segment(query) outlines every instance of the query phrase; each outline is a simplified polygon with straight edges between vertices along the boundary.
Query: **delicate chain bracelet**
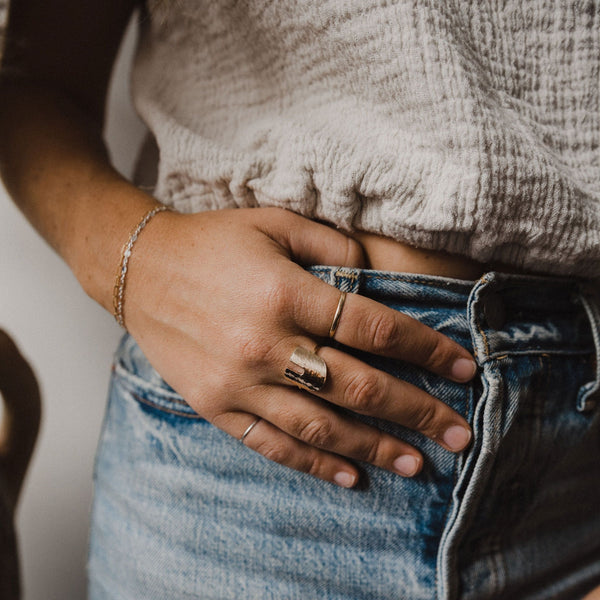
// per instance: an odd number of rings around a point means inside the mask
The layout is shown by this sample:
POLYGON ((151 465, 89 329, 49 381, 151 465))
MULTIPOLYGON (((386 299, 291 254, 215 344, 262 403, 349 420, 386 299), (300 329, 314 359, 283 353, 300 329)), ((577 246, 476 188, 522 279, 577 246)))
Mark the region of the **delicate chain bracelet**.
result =
POLYGON ((132 253, 132 249, 141 231, 156 214, 169 209, 167 206, 161 205, 153 208, 146 213, 139 223, 131 233, 126 243, 123 247, 121 256, 120 267, 116 277, 113 293, 113 302, 114 316, 116 320, 121 327, 125 328, 123 313, 125 285, 129 259, 132 253))

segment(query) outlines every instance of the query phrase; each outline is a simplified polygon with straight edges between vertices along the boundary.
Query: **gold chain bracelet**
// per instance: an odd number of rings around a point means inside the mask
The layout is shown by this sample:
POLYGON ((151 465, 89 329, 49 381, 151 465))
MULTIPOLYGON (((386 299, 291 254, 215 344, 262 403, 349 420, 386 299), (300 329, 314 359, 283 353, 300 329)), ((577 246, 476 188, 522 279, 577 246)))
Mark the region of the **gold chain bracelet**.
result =
POLYGON ((162 205, 153 208, 146 213, 131 233, 122 250, 120 265, 117 274, 113 292, 113 302, 114 316, 117 322, 121 327, 125 328, 123 315, 125 286, 129 259, 132 253, 133 246, 137 240, 140 233, 152 218, 158 213, 170 209, 166 206, 162 205))

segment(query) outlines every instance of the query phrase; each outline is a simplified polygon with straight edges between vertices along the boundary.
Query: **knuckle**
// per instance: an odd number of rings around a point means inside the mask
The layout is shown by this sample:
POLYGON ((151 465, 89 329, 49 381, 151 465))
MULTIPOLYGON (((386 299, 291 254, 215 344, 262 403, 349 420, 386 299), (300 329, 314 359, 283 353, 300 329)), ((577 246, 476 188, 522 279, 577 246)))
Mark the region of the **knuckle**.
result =
POLYGON ((255 445, 254 449, 269 460, 281 464, 288 464, 291 455, 289 448, 285 444, 278 441, 264 440, 255 445))
POLYGON ((379 409, 383 401, 385 393, 384 387, 381 383, 380 379, 376 373, 367 373, 353 377, 345 389, 344 397, 345 403, 348 407, 357 411, 370 413, 379 409))
POLYGON ((369 332, 373 351, 377 354, 387 354, 395 347, 399 333, 399 327, 398 322, 394 315, 387 312, 381 312, 372 317, 367 330, 369 332))
POLYGON ((328 447, 331 443, 333 435, 333 424, 331 420, 328 416, 323 415, 314 417, 299 426, 298 431, 298 435, 299 439, 312 446, 321 448, 328 447))
POLYGON ((362 245, 352 238, 347 237, 346 259, 344 264, 352 266, 360 266, 364 265, 365 261, 364 251, 362 245))
POLYGON ((431 403, 426 403, 419 406, 410 420, 410 426, 414 429, 419 431, 427 435, 437 431, 436 423, 437 419, 437 411, 435 405, 431 403))
POLYGON ((427 366, 435 370, 440 367, 451 358, 451 353, 449 347, 444 341, 443 335, 436 334, 423 341, 425 342, 424 354, 427 366))
POLYGON ((238 340, 237 347, 238 355, 242 363, 250 367, 255 367, 266 362, 271 349, 267 343, 264 336, 258 335, 247 335, 238 340))
POLYGON ((323 456, 319 453, 314 453, 310 458, 307 464, 305 464, 302 470, 308 474, 313 476, 322 478, 325 471, 325 460, 323 456))
POLYGON ((358 449, 356 458, 365 462, 377 465, 380 464, 379 458, 380 458, 383 436, 382 432, 376 430, 358 449))
POLYGON ((273 273, 265 276, 264 281, 261 281, 262 291, 262 300, 266 311, 270 314, 280 315, 288 310, 291 304, 291 299, 292 291, 284 279, 277 273, 273 273))

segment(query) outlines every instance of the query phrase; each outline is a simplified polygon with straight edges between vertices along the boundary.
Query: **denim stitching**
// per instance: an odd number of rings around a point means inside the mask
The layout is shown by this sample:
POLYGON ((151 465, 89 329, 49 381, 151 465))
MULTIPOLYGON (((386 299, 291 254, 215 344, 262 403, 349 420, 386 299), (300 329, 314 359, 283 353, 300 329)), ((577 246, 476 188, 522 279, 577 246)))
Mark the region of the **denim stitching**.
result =
POLYGON ((112 370, 115 376, 114 382, 122 387, 131 394, 139 396, 139 391, 142 387, 148 402, 157 407, 163 409, 162 403, 173 403, 189 409, 191 412, 183 414, 194 415, 193 410, 186 401, 173 395, 166 390, 162 390, 159 388, 145 386, 139 386, 135 381, 131 381, 128 377, 135 378, 136 376, 128 372, 122 367, 117 365, 113 365, 112 370))
POLYGON ((360 275, 355 271, 348 269, 350 268, 340 267, 333 273, 334 285, 337 289, 344 289, 344 283, 348 283, 349 290, 343 290, 349 293, 355 293, 358 291, 358 287, 357 283, 360 275))
POLYGON ((484 345, 485 355, 485 359, 490 358, 490 352, 489 343, 486 335, 478 319, 477 320, 477 327, 480 334, 482 338, 484 345))
POLYGON ((179 411, 157 404, 133 392, 130 392, 131 396, 137 401, 143 404, 151 407, 157 410, 178 416, 187 418, 192 419, 199 419, 206 420, 197 413, 193 414, 187 412, 179 411))
MULTIPOLYGON (((452 490, 455 490, 457 486, 459 477, 459 472, 458 468, 459 460, 463 460, 463 468, 465 467, 466 461, 463 456, 455 456, 453 468, 453 483, 452 490)), ((473 384, 469 384, 466 403, 466 414, 469 415, 473 401, 474 393, 474 388, 473 384)), ((436 560, 435 577, 435 598, 439 600, 439 587, 440 577, 438 560, 436 560)), ((446 505, 443 521, 447 525, 453 503, 453 492, 451 492, 449 501, 446 505)), ((442 548, 438 546, 438 552, 442 548)))
POLYGON ((567 356, 588 355, 590 351, 586 349, 565 349, 551 350, 547 349, 523 350, 511 350, 508 354, 496 355, 502 351, 492 352, 488 355, 488 358, 493 358, 497 360, 503 359, 509 356, 534 356, 538 355, 543 356, 547 355, 550 356, 558 356, 562 355, 567 356))

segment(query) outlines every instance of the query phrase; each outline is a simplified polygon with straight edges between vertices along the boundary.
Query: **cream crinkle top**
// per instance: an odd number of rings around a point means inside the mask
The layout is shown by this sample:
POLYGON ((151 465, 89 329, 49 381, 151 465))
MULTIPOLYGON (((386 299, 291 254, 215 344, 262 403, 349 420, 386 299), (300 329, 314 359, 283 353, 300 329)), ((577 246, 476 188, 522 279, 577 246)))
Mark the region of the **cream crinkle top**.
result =
POLYGON ((285 0, 149 0, 140 18, 141 35, 133 72, 134 104, 158 141, 160 160, 156 197, 184 212, 231 207, 280 206, 344 229, 374 232, 417 246, 463 254, 480 261, 500 261, 519 268, 557 274, 600 277, 600 4, 595 0, 285 0))

